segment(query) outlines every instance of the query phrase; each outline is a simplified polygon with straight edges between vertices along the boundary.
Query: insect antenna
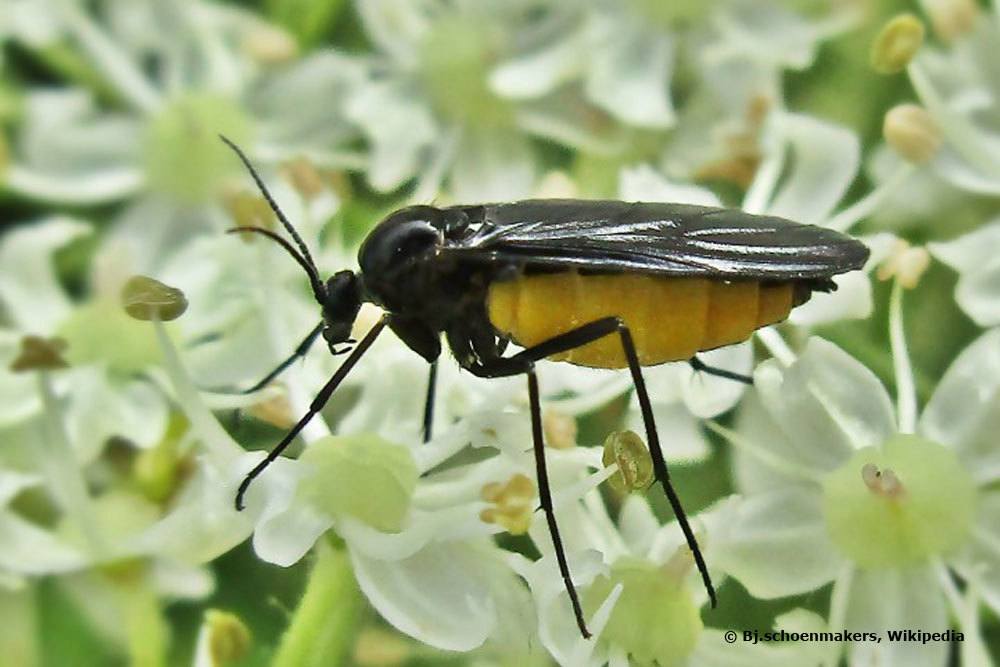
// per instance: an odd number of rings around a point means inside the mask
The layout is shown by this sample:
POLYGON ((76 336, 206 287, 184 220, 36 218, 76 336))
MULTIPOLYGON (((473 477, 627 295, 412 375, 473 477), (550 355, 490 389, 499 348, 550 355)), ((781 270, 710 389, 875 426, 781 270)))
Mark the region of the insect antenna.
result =
POLYGON ((325 300, 326 291, 315 269, 288 241, 269 230, 265 228, 254 226, 240 226, 225 230, 228 234, 249 232, 263 235, 274 241, 283 247, 307 273, 309 278, 312 289, 317 300, 322 304, 325 300))
POLYGON ((220 139, 233 150, 250 174, 269 206, 283 226, 293 239, 298 248, 298 252, 286 241, 266 229, 257 227, 237 227, 229 232, 250 231, 263 234, 281 244, 307 272, 316 298, 322 303, 325 290, 314 261, 305 243, 294 227, 282 211, 248 158, 238 146, 226 137, 220 134, 220 139))

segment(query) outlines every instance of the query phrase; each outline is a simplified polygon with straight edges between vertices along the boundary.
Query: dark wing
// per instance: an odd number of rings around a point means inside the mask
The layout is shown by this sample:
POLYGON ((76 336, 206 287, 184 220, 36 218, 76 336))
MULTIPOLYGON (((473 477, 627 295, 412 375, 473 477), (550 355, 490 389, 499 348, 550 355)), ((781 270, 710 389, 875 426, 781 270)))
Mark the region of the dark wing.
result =
POLYGON ((862 267, 870 253, 864 244, 836 231, 769 216, 752 215, 739 210, 666 203, 632 203, 616 201, 560 200, 529 200, 511 203, 456 207, 469 215, 470 225, 461 237, 448 240, 441 252, 460 261, 481 262, 509 261, 530 268, 575 268, 585 270, 627 270, 661 274, 768 280, 823 278, 862 267))

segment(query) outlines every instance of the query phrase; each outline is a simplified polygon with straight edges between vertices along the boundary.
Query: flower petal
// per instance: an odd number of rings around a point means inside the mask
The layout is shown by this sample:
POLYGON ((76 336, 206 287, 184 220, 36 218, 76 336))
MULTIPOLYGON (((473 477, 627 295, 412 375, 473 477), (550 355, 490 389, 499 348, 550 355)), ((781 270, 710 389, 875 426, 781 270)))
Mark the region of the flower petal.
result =
POLYGON ((470 130, 463 135, 456 157, 451 178, 451 189, 456 201, 506 201, 522 199, 531 193, 536 176, 533 150, 528 140, 523 134, 498 130, 470 130))
POLYGON ((793 309, 788 320, 800 326, 813 326, 845 319, 864 319, 871 315, 873 304, 871 271, 889 255, 896 240, 894 234, 882 233, 873 236, 861 239, 869 248, 870 254, 863 271, 856 271, 836 276, 832 279, 836 285, 836 290, 828 293, 814 292, 808 302, 793 309))
POLYGON ((423 104, 416 89, 405 81, 377 81, 360 88, 346 103, 346 114, 351 120, 359 125, 371 144, 371 161, 367 175, 373 187, 381 191, 391 191, 416 174, 421 163, 421 157, 438 135, 437 126, 427 106, 423 104))
POLYGON ((883 634, 883 642, 854 643, 850 649, 850 664, 876 664, 887 667, 944 667, 948 662, 949 645, 945 642, 928 642, 889 641, 884 635, 886 630, 913 630, 927 632, 943 632, 949 627, 944 596, 932 568, 919 566, 909 569, 880 569, 876 571, 858 571, 852 582, 845 625, 847 630, 856 631, 879 632, 883 634))
POLYGON ((587 54, 584 30, 578 30, 574 33, 557 39, 540 50, 508 60, 497 67, 490 74, 489 81, 491 89, 499 95, 516 99, 535 98, 550 92, 579 73, 587 54))
POLYGON ((996 613, 1000 613, 1000 555, 1000 493, 993 491, 981 493, 978 503, 976 520, 973 530, 972 543, 969 548, 956 557, 952 565, 981 597, 984 602, 996 613))
POLYGON ((990 250, 1000 243, 1000 220, 995 220, 976 230, 947 243, 932 243, 927 246, 933 255, 960 273, 956 294, 956 300, 962 309, 981 326, 992 326, 1000 323, 1000 259, 990 250))
POLYGON ((828 537, 823 517, 819 490, 789 488, 748 497, 736 503, 729 521, 721 523, 711 542, 715 564, 722 570, 740 581, 753 596, 767 599, 808 592, 816 589, 833 580, 843 561, 828 537))
POLYGON ((648 165, 644 164, 622 169, 619 178, 619 196, 624 201, 663 202, 689 204, 707 206, 721 206, 721 202, 711 190, 694 185, 675 183, 670 181, 648 165))
POLYGON ((969 470, 981 481, 995 481, 1000 478, 1000 452, 996 445, 996 435, 1000 426, 1000 329, 993 329, 983 334, 960 354, 945 373, 921 416, 918 431, 934 441, 954 448, 969 470))
POLYGON ((873 373, 838 347, 822 339, 812 337, 798 360, 785 370, 774 359, 761 365, 755 374, 755 389, 765 407, 778 426, 795 445, 813 452, 809 457, 827 469, 834 467, 855 449, 880 444, 896 431, 893 406, 885 389, 873 373))
MULTIPOLYGON (((686 407, 678 403, 666 404, 657 402, 652 405, 655 424, 660 438, 664 456, 668 462, 690 462, 704 460, 710 452, 707 439, 699 427, 699 423, 686 407)), ((645 439, 644 425, 640 411, 634 408, 628 412, 625 421, 625 428, 636 432, 645 439)))
POLYGON ((56 277, 52 257, 55 251, 91 231, 90 226, 81 221, 60 216, 16 228, 6 233, 0 241, 0 299, 9 318, 23 331, 41 335, 50 335, 70 310, 70 303, 56 277))
POLYGON ((637 21, 604 20, 599 13, 592 17, 590 29, 594 43, 591 47, 591 64, 584 84, 587 98, 623 122, 640 127, 665 128, 673 124, 675 117, 669 90, 674 58, 672 40, 667 33, 650 30, 637 21))
POLYGON ((389 562, 371 558, 353 549, 349 551, 360 588, 380 614, 396 628, 426 644, 445 650, 466 651, 476 648, 492 637, 511 650, 527 649, 526 643, 533 634, 534 616, 527 593, 499 557, 497 549, 487 542, 432 543, 406 560, 389 562))
POLYGON ((783 113, 774 115, 770 131, 779 138, 790 162, 790 170, 767 208, 767 213, 807 224, 822 224, 842 198, 857 174, 860 164, 860 144, 857 136, 850 130, 803 115, 783 113))

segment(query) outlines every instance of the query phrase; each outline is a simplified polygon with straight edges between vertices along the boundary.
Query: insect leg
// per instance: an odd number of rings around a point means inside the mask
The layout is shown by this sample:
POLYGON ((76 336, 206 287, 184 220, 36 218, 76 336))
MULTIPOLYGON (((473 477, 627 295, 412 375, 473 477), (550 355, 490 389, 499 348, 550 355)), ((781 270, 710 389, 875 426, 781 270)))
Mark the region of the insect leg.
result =
POLYGON ((705 561, 689 523, 682 505, 670 481, 668 470, 659 441, 651 404, 642 374, 641 367, 629 328, 620 322, 619 332, 635 388, 646 432, 650 452, 655 472, 663 488, 695 561, 710 599, 713 609, 717 604, 717 597, 705 561))
POLYGON ((282 362, 262 379, 251 387, 237 392, 240 394, 249 394, 258 391, 267 385, 279 375, 297 359, 304 356, 318 337, 324 327, 324 323, 320 322, 298 345, 292 354, 282 362))
POLYGON ((533 364, 527 370, 533 444, 540 503, 545 514, 559 569, 572 605, 577 624, 584 638, 589 638, 591 634, 587 628, 578 594, 571 577, 556 519, 548 479, 544 447, 544 442, 538 384, 533 364))
POLYGON ((252 481, 263 472, 288 446, 311 419, 322 409, 339 385, 372 344, 387 324, 387 317, 383 317, 371 329, 323 387, 312 401, 307 412, 292 428, 285 436, 268 454, 263 461, 258 464, 247 474, 239 485, 235 499, 235 506, 238 511, 244 508, 243 498, 252 481))
POLYGON ((431 439, 432 435, 433 418, 435 401, 435 393, 438 361, 434 360, 430 364, 423 420, 423 442, 426 443, 431 439))
POLYGON ((704 372, 710 375, 732 380, 749 385, 753 385, 753 378, 749 376, 707 365, 696 356, 689 359, 690 366, 696 371, 704 372))
MULTIPOLYGON (((535 361, 580 347, 617 331, 620 336, 638 398, 655 473, 663 488, 695 561, 713 606, 717 604, 715 591, 704 559, 679 498, 671 484, 668 470, 659 441, 650 401, 641 370, 641 366, 630 331, 621 319, 616 317, 606 317, 581 326, 526 349, 510 358, 497 360, 504 363, 504 370, 516 368, 518 362, 535 361)), ((493 377, 500 374, 493 370, 493 377)), ((469 368, 475 373, 477 369, 469 368)))

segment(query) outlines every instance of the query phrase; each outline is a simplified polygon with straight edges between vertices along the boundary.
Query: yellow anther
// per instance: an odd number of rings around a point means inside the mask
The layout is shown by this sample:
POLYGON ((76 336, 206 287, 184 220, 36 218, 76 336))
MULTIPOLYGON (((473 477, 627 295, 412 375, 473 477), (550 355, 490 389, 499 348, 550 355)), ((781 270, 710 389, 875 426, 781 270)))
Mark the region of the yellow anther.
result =
POLYGON ((936 155, 942 144, 942 131, 933 117, 927 110, 916 104, 902 104, 894 107, 886 113, 883 124, 883 135, 887 143, 906 160, 915 164, 922 164, 928 162, 936 155))
POLYGON ((497 524, 513 535, 524 535, 530 526, 535 504, 534 500, 536 495, 534 482, 524 474, 516 473, 505 483, 490 482, 484 485, 481 491, 481 498, 493 506, 483 510, 480 514, 480 518, 483 522, 497 524))
POLYGON ((177 318, 185 312, 188 304, 186 298, 181 290, 167 285, 152 278, 141 276, 134 276, 127 281, 122 290, 121 297, 123 306, 126 313, 135 319, 169 321, 177 318))
POLYGON ((878 268, 876 275, 879 280, 885 281, 891 279, 897 279, 901 286, 907 289, 911 289, 917 285, 920 278, 930 264, 930 256, 925 247, 914 247, 902 239, 896 241, 893 250, 878 268))
POLYGON ((637 434, 631 431, 612 432, 605 441, 602 461, 606 467, 616 463, 619 470, 609 478, 609 483, 618 491, 628 492, 645 489, 651 484, 654 478, 654 472, 652 460, 644 442, 637 434))
POLYGON ((872 46, 870 58, 872 67, 881 74, 892 74, 897 73, 905 69, 922 46, 925 33, 923 23, 913 14, 906 13, 900 14, 889 20, 879 33, 872 46))

